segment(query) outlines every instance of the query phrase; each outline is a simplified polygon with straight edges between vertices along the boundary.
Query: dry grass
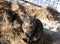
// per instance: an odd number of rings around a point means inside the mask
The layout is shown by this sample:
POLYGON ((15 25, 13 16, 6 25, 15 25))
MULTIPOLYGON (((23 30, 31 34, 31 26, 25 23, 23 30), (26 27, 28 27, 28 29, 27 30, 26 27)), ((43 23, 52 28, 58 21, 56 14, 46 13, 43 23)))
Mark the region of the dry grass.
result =
MULTIPOLYGON (((5 9, 6 6, 6 3, 4 2, 0 4, 0 9, 3 10, 4 12, 0 11, 1 14, 0 14, 0 42, 1 42, 1 44, 28 44, 23 41, 22 41, 22 37, 24 37, 24 35, 23 32, 21 32, 19 31, 20 29, 19 28, 20 28, 21 24, 20 22, 21 20, 20 20, 20 17, 23 17, 26 14, 27 11, 27 14, 31 15, 31 16, 35 16, 36 15, 36 18, 40 19, 40 20, 43 20, 47 18, 48 20, 56 20, 57 19, 57 16, 54 15, 53 14, 51 14, 51 12, 49 12, 47 8, 44 8, 44 7, 38 7, 33 5, 29 5, 28 7, 27 5, 23 5, 23 8, 21 7, 21 5, 19 6, 17 5, 17 3, 13 3, 11 5, 12 8, 8 8, 10 9, 14 12, 11 13, 16 12, 14 13, 15 15, 19 16, 19 17, 16 17, 16 19, 15 20, 13 20, 13 22, 10 22, 8 18, 9 18, 9 15, 8 12, 5 11, 4 9, 5 9), (16 27, 17 24, 19 24, 19 26, 16 27), (15 21, 19 23, 16 23, 14 24, 15 21), (16 6, 14 4, 16 4, 16 6), (2 7, 3 9, 1 9, 2 7), (15 13, 17 13, 16 15, 15 13), (3 4, 3 3, 5 3, 3 4), (22 9, 24 9, 22 10, 22 9), (14 27, 15 26, 15 28, 14 27), (2 13, 1 12, 2 12, 2 13), (17 28, 18 27, 18 28, 17 28)), ((39 41, 36 44, 48 44, 51 41, 51 38, 50 35, 42 34, 42 36, 41 39, 39 39, 39 41)), ((12 18, 11 16, 10 18, 12 18)), ((14 16, 14 15, 12 14, 14 16)), ((0 1, 1 2, 1 1, 0 1)), ((9 5, 10 6, 10 5, 9 5)), ((8 10, 9 11, 9 10, 8 10)), ((51 11, 51 10, 50 10, 51 11)), ((54 12, 53 12, 54 13, 54 12)), ((14 18, 14 17, 13 17, 14 18)), ((21 18, 22 19, 22 18, 21 18)))

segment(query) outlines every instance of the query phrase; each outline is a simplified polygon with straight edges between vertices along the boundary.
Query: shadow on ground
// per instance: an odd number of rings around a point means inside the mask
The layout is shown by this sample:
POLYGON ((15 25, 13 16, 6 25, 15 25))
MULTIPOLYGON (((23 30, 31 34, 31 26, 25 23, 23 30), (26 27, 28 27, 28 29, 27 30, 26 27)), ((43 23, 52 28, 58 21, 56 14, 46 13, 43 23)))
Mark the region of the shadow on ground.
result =
POLYGON ((49 44, 60 44, 60 33, 58 32, 51 31, 48 29, 44 29, 44 31, 45 33, 50 35, 52 38, 52 42, 49 44))

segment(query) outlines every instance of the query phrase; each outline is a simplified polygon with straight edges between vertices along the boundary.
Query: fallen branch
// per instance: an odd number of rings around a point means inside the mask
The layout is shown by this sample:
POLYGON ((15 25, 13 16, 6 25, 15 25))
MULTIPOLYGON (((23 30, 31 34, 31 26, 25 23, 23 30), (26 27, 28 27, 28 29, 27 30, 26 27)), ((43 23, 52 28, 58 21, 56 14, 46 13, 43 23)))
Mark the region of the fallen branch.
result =
POLYGON ((24 0, 20 0, 26 3, 27 3, 40 7, 42 7, 31 2, 24 0))

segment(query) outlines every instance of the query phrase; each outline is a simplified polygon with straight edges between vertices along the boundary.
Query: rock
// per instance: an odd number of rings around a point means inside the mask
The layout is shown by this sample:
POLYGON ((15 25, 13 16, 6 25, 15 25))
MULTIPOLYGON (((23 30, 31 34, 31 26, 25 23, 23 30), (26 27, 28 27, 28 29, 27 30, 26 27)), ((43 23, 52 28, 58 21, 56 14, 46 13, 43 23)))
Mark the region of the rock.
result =
POLYGON ((26 20, 24 20, 22 26, 24 33, 26 37, 26 39, 28 39, 27 41, 31 41, 29 40, 30 38, 31 40, 32 41, 37 41, 43 33, 43 26, 40 20, 37 19, 31 16, 26 16, 28 17, 24 19, 26 20))

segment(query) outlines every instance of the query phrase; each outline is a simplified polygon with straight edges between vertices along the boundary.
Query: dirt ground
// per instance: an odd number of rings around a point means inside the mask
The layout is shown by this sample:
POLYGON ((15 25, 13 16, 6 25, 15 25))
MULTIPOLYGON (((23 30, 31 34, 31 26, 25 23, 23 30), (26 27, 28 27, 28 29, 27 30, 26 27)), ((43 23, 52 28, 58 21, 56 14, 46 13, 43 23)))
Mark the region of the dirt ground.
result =
MULTIPOLYGON (((22 40, 22 36, 23 38, 24 36, 21 26, 24 18, 25 18, 26 14, 31 15, 29 16, 34 16, 40 20, 41 20, 42 23, 44 28, 44 30, 43 28, 44 32, 39 40, 36 44, 60 44, 60 17, 59 13, 51 8, 47 7, 49 8, 44 7, 40 7, 30 4, 22 4, 24 5, 19 4, 16 2, 5 2, 4 0, 0 0, 0 43, 3 44, 28 44, 26 43, 22 40)), ((34 42, 34 44, 35 44, 35 43, 34 42)))

